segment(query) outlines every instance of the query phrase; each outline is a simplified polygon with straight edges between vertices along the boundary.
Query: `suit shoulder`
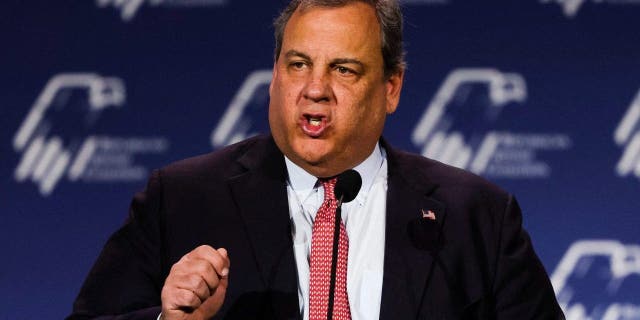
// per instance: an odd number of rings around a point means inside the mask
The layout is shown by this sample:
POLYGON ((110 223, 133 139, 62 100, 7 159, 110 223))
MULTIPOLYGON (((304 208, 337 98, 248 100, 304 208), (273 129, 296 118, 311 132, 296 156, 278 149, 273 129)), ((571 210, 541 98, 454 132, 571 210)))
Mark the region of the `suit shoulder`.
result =
POLYGON ((268 138, 265 136, 257 136, 222 148, 208 153, 180 160, 172 163, 158 170, 165 177, 199 177, 217 175, 225 177, 229 177, 237 174, 241 172, 242 168, 237 161, 250 147, 260 144, 264 144, 268 138))
POLYGON ((471 172, 424 157, 420 155, 403 151, 394 151, 398 163, 403 170, 405 179, 414 184, 427 183, 436 185, 440 192, 449 192, 462 196, 481 196, 482 198, 501 199, 505 200, 509 197, 509 193, 490 181, 471 172))

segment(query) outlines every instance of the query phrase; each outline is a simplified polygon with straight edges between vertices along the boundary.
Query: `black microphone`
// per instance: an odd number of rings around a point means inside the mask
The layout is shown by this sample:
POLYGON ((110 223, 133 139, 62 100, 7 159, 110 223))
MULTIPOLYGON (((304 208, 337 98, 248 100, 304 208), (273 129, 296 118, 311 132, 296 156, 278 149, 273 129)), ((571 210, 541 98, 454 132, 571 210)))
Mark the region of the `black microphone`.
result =
POLYGON ((331 271, 328 306, 327 319, 331 320, 333 312, 334 298, 338 253, 341 216, 341 207, 342 203, 346 203, 352 201, 357 195, 361 187, 362 181, 361 176, 354 170, 350 169, 338 175, 336 184, 334 188, 334 196, 338 201, 338 205, 336 211, 334 229, 334 235, 332 257, 331 271))
POLYGON ((334 189, 334 193, 335 197, 339 202, 338 206, 341 206, 342 203, 346 203, 352 201, 357 195, 361 187, 362 181, 361 177, 357 171, 351 169, 344 172, 337 176, 337 181, 334 189))

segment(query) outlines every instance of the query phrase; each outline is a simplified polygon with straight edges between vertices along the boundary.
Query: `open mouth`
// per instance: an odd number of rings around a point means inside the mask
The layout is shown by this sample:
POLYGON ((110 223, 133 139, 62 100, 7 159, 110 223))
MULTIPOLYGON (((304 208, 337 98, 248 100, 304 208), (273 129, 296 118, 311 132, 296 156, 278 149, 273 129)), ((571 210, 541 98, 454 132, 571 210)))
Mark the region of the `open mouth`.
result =
POLYGON ((312 114, 304 114, 301 120, 301 127, 304 133, 311 137, 316 138, 321 136, 328 126, 326 117, 322 115, 312 114))

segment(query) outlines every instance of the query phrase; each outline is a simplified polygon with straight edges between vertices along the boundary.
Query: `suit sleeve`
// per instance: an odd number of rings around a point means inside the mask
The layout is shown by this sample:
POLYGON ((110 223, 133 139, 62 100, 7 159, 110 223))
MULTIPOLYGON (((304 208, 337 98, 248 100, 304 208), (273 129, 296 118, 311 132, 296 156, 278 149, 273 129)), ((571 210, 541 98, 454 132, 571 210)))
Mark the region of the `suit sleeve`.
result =
POLYGON ((506 208, 503 216, 500 235, 494 286, 496 319, 565 319, 556 300, 554 292, 544 267, 535 253, 529 236, 522 226, 522 216, 520 207, 513 196, 509 196, 506 208))
POLYGON ((66 319, 156 319, 161 310, 160 294, 165 277, 162 272, 161 213, 162 191, 160 173, 156 170, 150 177, 146 190, 135 195, 131 204, 128 218, 124 225, 110 237, 88 275, 74 304, 72 314, 66 319))

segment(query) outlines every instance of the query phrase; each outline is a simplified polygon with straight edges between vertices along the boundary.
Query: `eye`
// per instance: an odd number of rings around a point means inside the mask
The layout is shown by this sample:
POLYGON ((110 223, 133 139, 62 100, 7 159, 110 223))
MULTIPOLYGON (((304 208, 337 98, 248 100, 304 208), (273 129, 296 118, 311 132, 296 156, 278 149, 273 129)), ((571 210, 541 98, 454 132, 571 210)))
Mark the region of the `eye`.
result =
POLYGON ((305 67, 305 63, 300 61, 297 61, 293 62, 289 65, 294 69, 295 69, 299 70, 304 68, 305 67))
POLYGON ((344 77, 348 77, 357 76, 358 74, 359 73, 350 68, 340 65, 336 65, 335 67, 334 65, 334 69, 340 76, 344 77))
POLYGON ((344 75, 353 74, 354 72, 350 69, 343 66, 337 66, 336 69, 338 72, 339 73, 344 75))

